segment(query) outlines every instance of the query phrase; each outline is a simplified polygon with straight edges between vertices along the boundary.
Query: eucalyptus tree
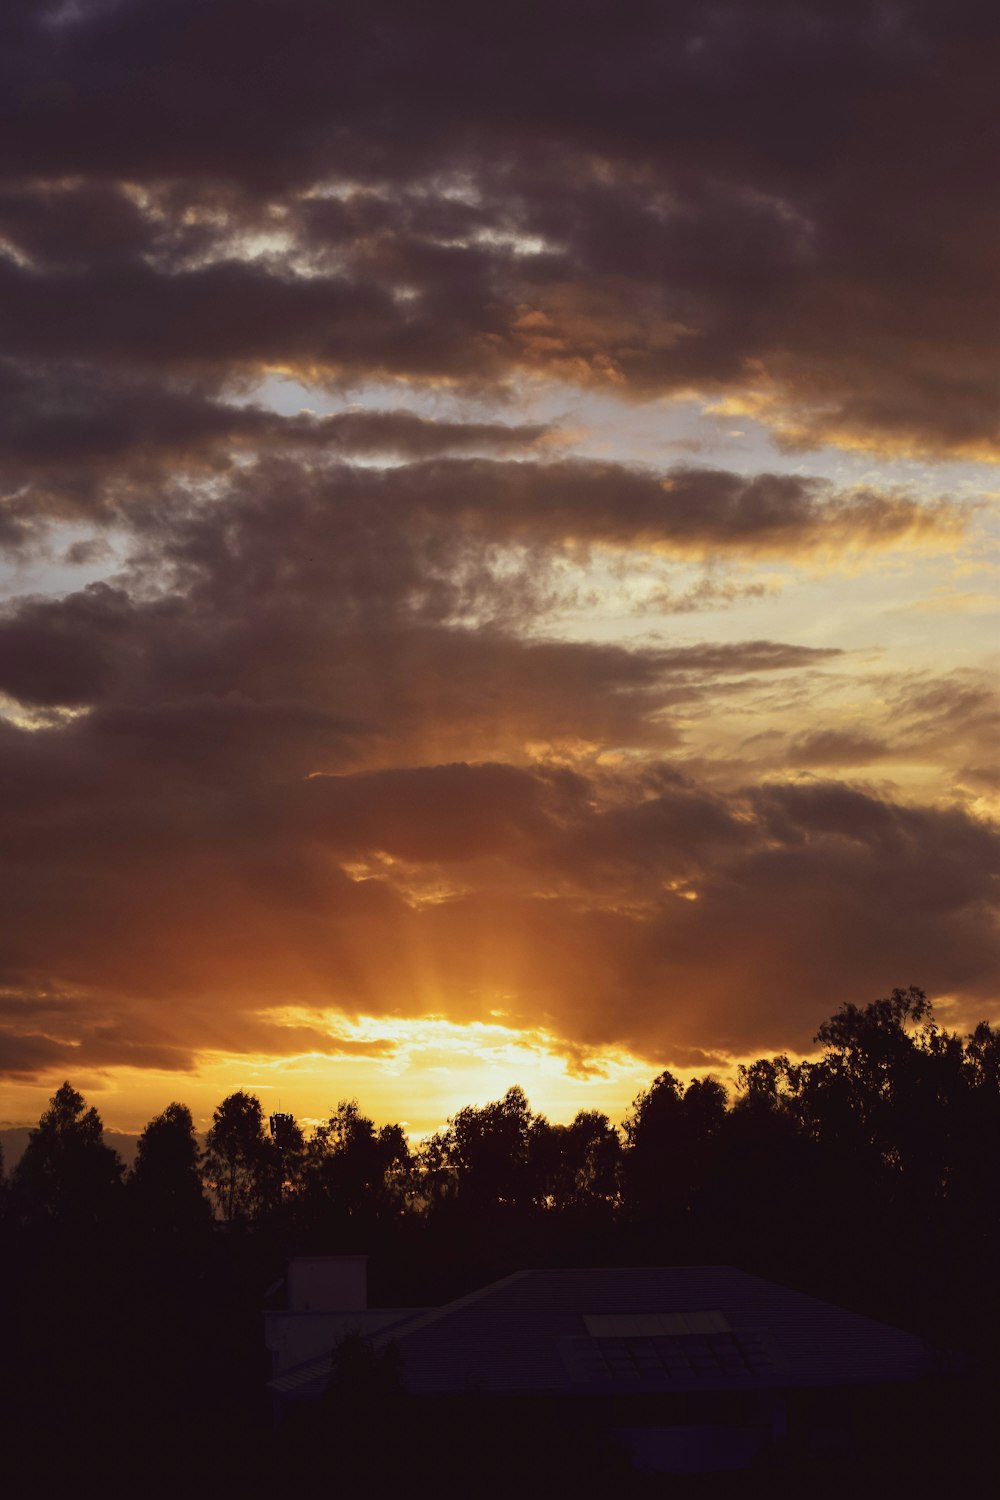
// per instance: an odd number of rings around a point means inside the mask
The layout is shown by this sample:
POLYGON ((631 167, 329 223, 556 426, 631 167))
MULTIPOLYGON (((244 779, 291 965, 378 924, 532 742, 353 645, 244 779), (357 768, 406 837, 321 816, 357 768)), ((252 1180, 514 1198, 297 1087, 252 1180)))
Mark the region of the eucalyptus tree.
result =
POLYGON ((264 1133, 263 1116, 260 1100, 244 1091, 236 1091, 224 1099, 214 1112, 212 1125, 207 1134, 204 1161, 204 1174, 222 1216, 228 1222, 247 1220, 259 1214, 267 1201, 268 1181, 272 1165, 272 1147, 264 1133))
POLYGON ((12 1177, 12 1188, 20 1211, 30 1220, 71 1220, 78 1223, 101 1220, 117 1201, 125 1165, 115 1151, 103 1142, 103 1124, 96 1108, 87 1108, 84 1097, 66 1081, 54 1094, 37 1127, 30 1132, 28 1143, 12 1177))

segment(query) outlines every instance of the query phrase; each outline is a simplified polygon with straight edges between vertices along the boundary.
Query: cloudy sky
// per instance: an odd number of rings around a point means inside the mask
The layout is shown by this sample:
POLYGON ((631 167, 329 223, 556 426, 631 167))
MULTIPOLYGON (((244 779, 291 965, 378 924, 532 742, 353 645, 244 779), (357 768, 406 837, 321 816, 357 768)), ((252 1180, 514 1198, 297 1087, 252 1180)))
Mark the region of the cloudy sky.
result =
POLYGON ((31 1121, 65 1076, 126 1131, 179 1097, 202 1119, 235 1086, 314 1119, 345 1096, 418 1132, 518 1081, 556 1119, 588 1106, 616 1112, 662 1067, 686 1077, 778 1049, 802 1053, 832 1010, 916 982, 958 1029, 998 1014, 997 558, 1000 439, 1000 22, 988 4, 515 0, 497 7, 420 0, 6 0, 0 12, 0 787, 0 1122, 31 1121))

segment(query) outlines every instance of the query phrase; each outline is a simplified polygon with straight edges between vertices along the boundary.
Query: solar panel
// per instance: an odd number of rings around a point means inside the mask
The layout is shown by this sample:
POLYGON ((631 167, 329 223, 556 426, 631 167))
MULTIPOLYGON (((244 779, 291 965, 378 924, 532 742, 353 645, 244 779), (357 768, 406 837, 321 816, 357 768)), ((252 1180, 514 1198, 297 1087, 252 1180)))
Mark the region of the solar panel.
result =
POLYGON ((564 1355, 575 1379, 590 1382, 623 1381, 640 1384, 644 1381, 673 1384, 686 1388, 734 1383, 740 1384, 774 1375, 774 1360, 764 1339, 751 1331, 583 1337, 563 1339, 564 1355))

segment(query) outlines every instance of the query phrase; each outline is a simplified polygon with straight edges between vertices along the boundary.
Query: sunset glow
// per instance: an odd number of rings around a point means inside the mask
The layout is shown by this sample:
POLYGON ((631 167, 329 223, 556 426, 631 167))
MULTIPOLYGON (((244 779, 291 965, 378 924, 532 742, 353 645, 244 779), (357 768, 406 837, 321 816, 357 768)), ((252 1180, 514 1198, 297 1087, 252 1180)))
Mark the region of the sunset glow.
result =
POLYGON ((778 1050, 802 1056, 836 1007, 919 983, 959 1031, 998 1017, 998 562, 1000 555, 995 162, 971 102, 984 87, 982 41, 932 11, 800 17, 783 7, 662 6, 641 25, 598 8, 542 7, 531 24, 477 8, 393 7, 383 27, 304 0, 245 29, 243 3, 180 4, 38 7, 11 24, 19 127, 6 146, 0 202, 0 786, 0 1124, 31 1124, 64 1077, 127 1133, 177 1098, 203 1128, 222 1095, 242 1087, 311 1123, 348 1098, 419 1136, 516 1083, 554 1120, 601 1108, 617 1119, 657 1072, 731 1079, 737 1061, 778 1050), (947 55, 928 100, 926 58, 947 55))

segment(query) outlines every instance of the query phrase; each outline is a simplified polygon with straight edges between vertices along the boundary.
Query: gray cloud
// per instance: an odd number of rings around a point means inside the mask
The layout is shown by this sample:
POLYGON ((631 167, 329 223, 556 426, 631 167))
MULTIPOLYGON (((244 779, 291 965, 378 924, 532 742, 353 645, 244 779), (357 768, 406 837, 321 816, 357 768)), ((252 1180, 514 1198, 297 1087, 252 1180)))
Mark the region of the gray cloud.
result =
POLYGON ((561 0, 473 19, 441 1, 413 11, 393 0, 331 8, 315 0, 214 0, 125 0, 52 23, 43 8, 11 4, 3 25, 8 129, 1 157, 0 229, 13 253, 0 274, 0 307, 11 352, 201 372, 216 381, 261 364, 481 382, 525 366, 640 393, 699 389, 751 397, 791 444, 840 434, 862 443, 992 451, 997 447, 991 134, 993 16, 974 0, 943 10, 916 0, 895 9, 818 4, 742 7, 595 5, 584 15, 561 0))

